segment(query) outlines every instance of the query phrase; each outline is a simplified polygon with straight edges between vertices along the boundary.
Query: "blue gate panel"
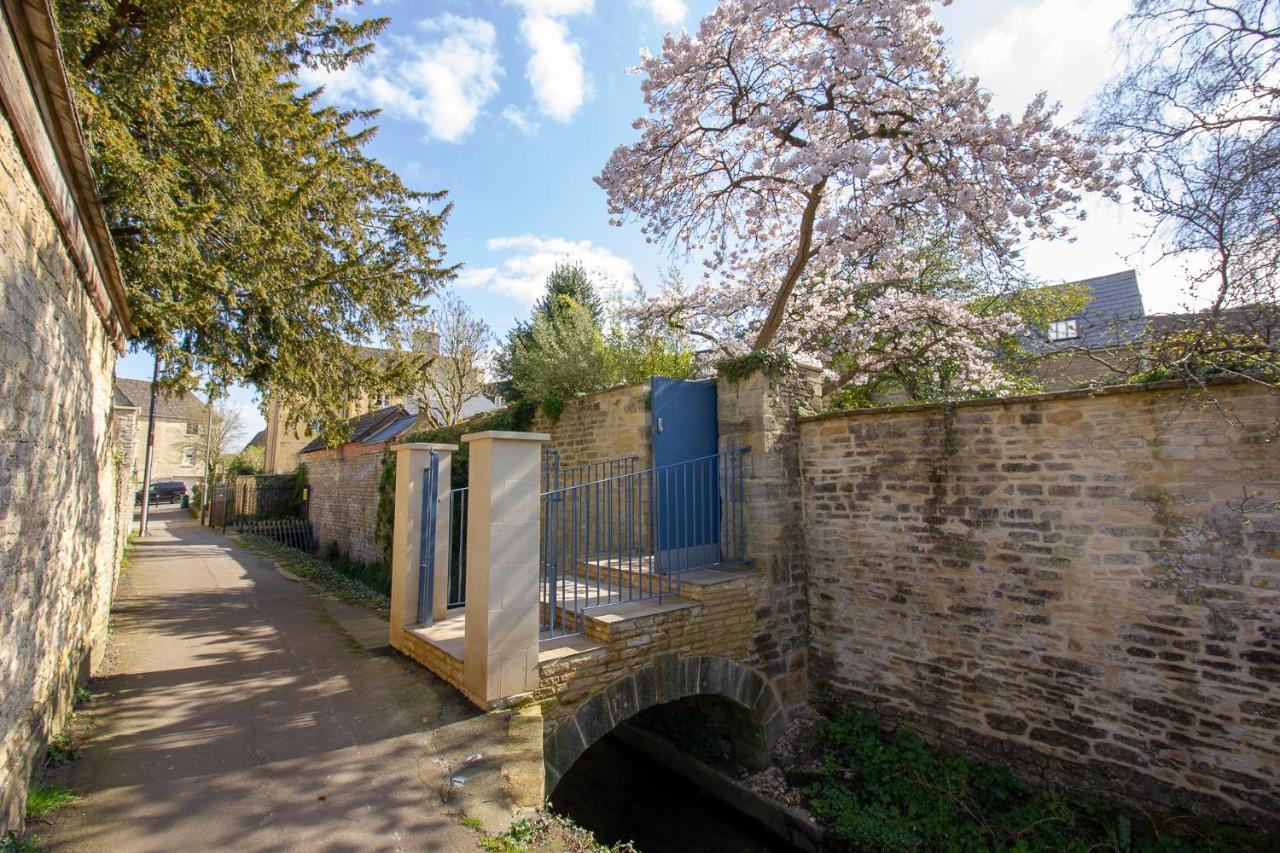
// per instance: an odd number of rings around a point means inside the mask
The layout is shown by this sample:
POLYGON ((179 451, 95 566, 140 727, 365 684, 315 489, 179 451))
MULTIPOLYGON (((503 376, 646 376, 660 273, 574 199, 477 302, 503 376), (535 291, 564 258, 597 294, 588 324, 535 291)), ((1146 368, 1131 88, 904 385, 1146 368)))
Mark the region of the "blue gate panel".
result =
POLYGON ((653 491, 655 536, 655 563, 658 570, 666 572, 718 562, 720 557, 720 503, 718 465, 718 438, 716 386, 713 381, 693 381, 654 377, 651 384, 654 473, 653 491))

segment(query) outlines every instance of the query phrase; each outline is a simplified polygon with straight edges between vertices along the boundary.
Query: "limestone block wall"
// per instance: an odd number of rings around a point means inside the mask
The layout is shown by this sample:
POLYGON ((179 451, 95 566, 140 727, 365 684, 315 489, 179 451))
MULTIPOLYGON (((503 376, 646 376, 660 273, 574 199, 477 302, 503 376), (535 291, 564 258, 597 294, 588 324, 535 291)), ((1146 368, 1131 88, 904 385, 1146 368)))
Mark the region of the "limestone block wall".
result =
POLYGON ((646 382, 611 389, 566 401, 559 417, 553 420, 540 410, 536 416, 531 431, 551 434, 548 446, 558 451, 562 466, 571 466, 589 462, 601 462, 632 456, 639 457, 638 469, 651 466, 652 448, 649 401, 650 385, 646 382))
POLYGON ((380 448, 375 452, 343 457, 340 448, 305 454, 310 497, 308 512, 318 549, 322 554, 335 543, 342 553, 365 564, 380 561, 385 558, 376 541, 376 521, 379 496, 378 486, 383 466, 383 454, 380 448))
POLYGON ((765 583, 756 601, 757 630, 752 643, 749 662, 763 670, 789 709, 807 701, 808 609, 803 541, 797 419, 799 411, 816 411, 820 394, 820 372, 807 368, 795 368, 787 372, 758 371, 742 379, 719 378, 717 385, 718 419, 721 452, 749 446, 743 472, 746 554, 765 583))
POLYGON ((1275 829, 1280 808, 1280 460, 1276 445, 1280 398, 1251 383, 1212 385, 1212 401, 1168 385, 958 404, 802 418, 799 425, 805 544, 808 556, 811 696, 822 706, 864 708, 887 720, 909 723, 954 748, 997 757, 1024 774, 1168 807, 1186 807, 1275 829))
MULTIPOLYGON (((46 738, 61 728, 77 682, 100 660, 125 526, 119 508, 132 505, 123 456, 115 450, 111 405, 115 350, 15 134, 10 113, 0 112, 0 717, 0 834, 21 824, 27 777, 46 738)), ((12 58, 7 22, 0 23, 0 72, 12 58)), ((17 90, 4 92, 6 110, 17 90)), ((30 135, 41 130, 34 124, 25 128, 30 135)))

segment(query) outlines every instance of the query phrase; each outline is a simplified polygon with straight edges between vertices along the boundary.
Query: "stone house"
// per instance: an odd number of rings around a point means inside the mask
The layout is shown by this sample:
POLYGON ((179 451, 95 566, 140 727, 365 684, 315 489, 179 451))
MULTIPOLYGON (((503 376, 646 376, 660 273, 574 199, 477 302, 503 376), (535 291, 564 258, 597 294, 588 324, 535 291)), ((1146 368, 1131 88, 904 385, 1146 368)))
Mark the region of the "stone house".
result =
MULTIPOLYGON (((301 454, 314 451, 318 446, 314 432, 304 424, 290 424, 290 411, 277 399, 270 399, 267 408, 267 426, 263 437, 264 455, 263 472, 267 474, 282 474, 294 471, 303 460, 301 454)), ((353 419, 394 407, 402 407, 406 412, 417 413, 417 404, 408 394, 373 394, 363 393, 345 405, 345 418, 353 419)), ((483 394, 467 400, 462 407, 462 417, 467 418, 496 409, 502 404, 497 395, 483 394)), ((427 352, 439 354, 439 337, 433 336, 427 340, 427 352)), ((376 355, 388 351, 362 346, 364 353, 376 355)))
POLYGON ((1146 332, 1148 323, 1136 274, 1132 269, 1074 283, 1088 292, 1089 301, 1078 313, 1052 320, 1042 336, 1028 337, 1026 344, 1028 350, 1054 356, 1035 363, 1031 372, 1047 391, 1067 390, 1104 379, 1111 375, 1103 361, 1090 357, 1090 352, 1105 356, 1133 346, 1146 332))
MULTIPOLYGON (((315 443, 315 433, 305 424, 291 423, 291 412, 278 398, 270 398, 267 407, 267 425, 264 437, 264 453, 263 474, 281 474, 293 472, 302 461, 301 455, 306 447, 315 443)), ((351 419, 392 407, 403 407, 407 402, 406 395, 382 393, 376 394, 362 393, 357 397, 346 402, 344 417, 351 419)), ((390 351, 367 347, 360 347, 366 355, 376 355, 390 351)), ((436 339, 434 352, 438 352, 438 339, 436 339)))
POLYGON ((28 779, 49 738, 62 728, 78 684, 101 663, 119 562, 131 518, 133 489, 128 477, 137 410, 113 400, 113 371, 132 331, 124 284, 66 79, 52 13, 44 0, 5 0, 0 5, 0 657, 0 835, 22 826, 28 779))
MULTIPOLYGON (((203 479, 204 474, 209 410, 207 405, 189 391, 181 394, 160 394, 156 401, 156 429, 152 481, 180 480, 190 485, 203 479)), ((151 386, 149 381, 116 378, 114 396, 116 404, 135 407, 139 413, 133 445, 136 451, 129 461, 133 479, 140 482, 144 473, 151 386)))

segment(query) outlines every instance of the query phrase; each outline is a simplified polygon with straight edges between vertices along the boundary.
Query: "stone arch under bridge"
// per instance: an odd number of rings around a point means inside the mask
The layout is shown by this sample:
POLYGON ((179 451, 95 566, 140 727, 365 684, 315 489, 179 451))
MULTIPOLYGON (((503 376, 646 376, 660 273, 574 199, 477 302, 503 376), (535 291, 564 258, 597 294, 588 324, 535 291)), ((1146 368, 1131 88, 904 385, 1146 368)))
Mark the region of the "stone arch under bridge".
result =
POLYGON ((586 750, 621 723, 647 709, 690 697, 707 696, 722 698, 756 724, 753 731, 743 731, 743 737, 755 739, 754 748, 766 759, 786 726, 786 714, 776 689, 755 669, 728 658, 713 656, 682 656, 672 652, 659 655, 651 664, 635 670, 584 701, 551 728, 544 737, 545 790, 549 796, 562 777, 586 750))

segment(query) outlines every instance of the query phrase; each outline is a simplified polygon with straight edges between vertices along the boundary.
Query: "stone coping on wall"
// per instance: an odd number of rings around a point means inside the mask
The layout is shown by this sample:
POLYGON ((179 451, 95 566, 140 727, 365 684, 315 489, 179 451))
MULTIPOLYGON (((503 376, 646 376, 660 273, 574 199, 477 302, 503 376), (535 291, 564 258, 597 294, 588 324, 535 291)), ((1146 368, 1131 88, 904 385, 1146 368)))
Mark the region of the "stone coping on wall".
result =
POLYGON ((942 410, 949 406, 955 408, 971 408, 1005 406, 1009 405, 1102 397, 1137 393, 1184 389, 1190 390, 1202 387, 1235 385, 1256 381, 1246 376, 1207 377, 1198 385, 1182 379, 1167 380, 1129 385, 1117 385, 1031 394, 930 403, 922 403, 843 410, 799 417, 797 423, 804 424, 855 416, 911 413, 942 410))
POLYGON ((547 442, 552 437, 546 433, 507 431, 496 431, 492 430, 463 435, 460 440, 465 443, 486 439, 517 441, 528 441, 547 442))

